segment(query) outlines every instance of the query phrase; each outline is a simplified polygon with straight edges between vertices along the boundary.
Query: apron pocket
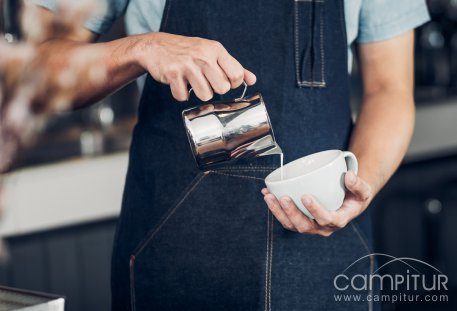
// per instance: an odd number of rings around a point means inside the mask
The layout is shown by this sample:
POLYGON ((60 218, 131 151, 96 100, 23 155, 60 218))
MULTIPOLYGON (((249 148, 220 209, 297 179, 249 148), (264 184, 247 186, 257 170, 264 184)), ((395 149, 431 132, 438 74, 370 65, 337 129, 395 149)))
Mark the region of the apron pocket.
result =
POLYGON ((325 49, 324 45, 325 35, 325 0, 294 0, 294 38, 296 79, 298 87, 326 87, 325 76, 325 49))
POLYGON ((148 233, 131 257, 130 266, 130 282, 132 310, 143 310, 147 309, 160 310, 212 310, 220 308, 257 310, 263 308, 265 287, 265 273, 268 237, 268 224, 269 214, 260 191, 264 184, 263 178, 264 170, 211 171, 196 178, 177 202, 167 213, 156 227, 148 233))
POLYGON ((353 224, 349 223, 346 227, 336 232, 328 238, 315 235, 309 235, 288 231, 279 226, 275 229, 273 246, 274 250, 273 255, 271 294, 271 310, 348 310, 368 310, 371 306, 371 302, 364 300, 357 302, 345 303, 341 301, 335 300, 336 295, 351 294, 357 294, 366 295, 374 293, 370 290, 353 291, 349 286, 347 290, 341 291, 335 287, 335 278, 340 274, 344 273, 350 278, 357 274, 369 276, 373 270, 374 260, 364 238, 353 224))

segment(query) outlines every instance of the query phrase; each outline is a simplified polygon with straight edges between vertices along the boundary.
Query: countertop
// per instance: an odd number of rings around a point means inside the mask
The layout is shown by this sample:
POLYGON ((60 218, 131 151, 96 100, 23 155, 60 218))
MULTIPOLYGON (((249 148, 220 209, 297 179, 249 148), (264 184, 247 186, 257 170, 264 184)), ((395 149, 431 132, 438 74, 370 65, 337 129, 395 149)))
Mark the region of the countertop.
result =
POLYGON ((119 216, 122 195, 128 160, 128 152, 93 158, 84 158, 53 164, 19 170, 6 177, 7 207, 0 220, 0 235, 4 237, 23 234, 108 218, 119 216))
MULTIPOLYGON (((10 236, 24 234, 92 221, 115 217, 119 215, 124 182, 127 168, 128 152, 122 152, 111 155, 107 155, 90 158, 82 158, 18 170, 6 177, 6 184, 8 195, 7 207, 0 221, 0 235, 5 237, 10 236)), ((429 158, 457 154, 457 100, 448 100, 431 105, 418 107, 415 134, 404 162, 418 161, 429 158)))
POLYGON ((457 98, 451 98, 434 102, 427 105, 421 105, 416 108, 416 124, 412 140, 405 159, 405 162, 419 161, 431 158, 450 155, 457 154, 457 98))

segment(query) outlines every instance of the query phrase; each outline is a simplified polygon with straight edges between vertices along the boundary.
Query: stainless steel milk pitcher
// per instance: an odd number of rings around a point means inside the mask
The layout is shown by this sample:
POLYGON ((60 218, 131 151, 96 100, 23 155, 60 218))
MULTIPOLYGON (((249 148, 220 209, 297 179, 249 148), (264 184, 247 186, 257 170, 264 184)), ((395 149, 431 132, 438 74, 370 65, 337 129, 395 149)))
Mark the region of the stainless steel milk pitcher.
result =
POLYGON ((281 149, 276 142, 270 120, 262 97, 260 93, 244 98, 248 86, 244 82, 244 91, 241 97, 235 100, 210 103, 184 110, 182 115, 187 134, 193 154, 200 169, 204 170, 214 165, 231 162, 240 158, 249 158, 281 153, 281 149))

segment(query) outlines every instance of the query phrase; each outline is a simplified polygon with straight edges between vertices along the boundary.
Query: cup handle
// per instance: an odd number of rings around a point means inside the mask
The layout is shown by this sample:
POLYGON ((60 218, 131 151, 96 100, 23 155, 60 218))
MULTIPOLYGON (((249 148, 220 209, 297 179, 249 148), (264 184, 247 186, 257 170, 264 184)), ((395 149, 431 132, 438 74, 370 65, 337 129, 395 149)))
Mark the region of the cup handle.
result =
POLYGON ((347 167, 349 171, 350 170, 353 171, 357 176, 358 172, 358 162, 356 157, 353 153, 348 151, 344 151, 343 154, 344 159, 345 157, 347 167))

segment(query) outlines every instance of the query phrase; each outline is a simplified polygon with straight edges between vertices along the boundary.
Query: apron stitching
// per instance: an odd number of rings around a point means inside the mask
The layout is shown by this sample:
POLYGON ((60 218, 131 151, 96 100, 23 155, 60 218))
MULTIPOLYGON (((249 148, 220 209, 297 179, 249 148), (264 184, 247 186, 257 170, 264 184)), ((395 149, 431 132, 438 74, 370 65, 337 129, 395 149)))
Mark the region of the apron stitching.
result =
POLYGON ((216 174, 223 175, 233 177, 246 179, 250 179, 264 181, 264 179, 263 178, 253 177, 254 176, 241 175, 228 173, 216 171, 208 171, 216 174))
POLYGON ((207 174, 202 174, 197 180, 194 184, 184 195, 181 200, 177 203, 173 209, 169 211, 167 215, 154 230, 152 233, 148 234, 149 236, 139 248, 134 252, 134 256, 138 256, 143 250, 145 247, 155 236, 161 229, 163 226, 171 217, 187 198, 199 184, 207 174))
POLYGON ((257 170, 264 171, 273 170, 279 167, 251 167, 247 166, 245 167, 240 167, 224 168, 220 168, 213 171, 220 171, 224 170, 235 171, 249 171, 249 170, 253 171, 257 170))
POLYGON ((272 169, 252 169, 254 170, 246 169, 234 169, 232 170, 216 170, 219 171, 225 171, 240 172, 244 172, 259 171, 259 172, 272 171, 272 169))
POLYGON ((300 83, 302 83, 300 76, 299 69, 299 18, 298 7, 298 3, 296 0, 294 4, 295 26, 295 60, 296 78, 297 82, 300 87, 300 83))
POLYGON ((135 295, 134 284, 134 265, 135 259, 136 259, 134 255, 131 255, 130 258, 129 262, 130 280, 130 289, 131 303, 131 307, 132 311, 135 311, 136 309, 135 295))
POLYGON ((300 81, 299 84, 299 86, 304 87, 308 86, 309 87, 325 87, 326 85, 326 83, 324 82, 319 82, 313 81, 315 82, 304 81, 300 81))
POLYGON ((270 252, 269 275, 269 289, 268 293, 269 309, 271 311, 271 300, 272 274, 272 268, 273 248, 273 232, 274 221, 272 213, 269 212, 270 216, 270 252))
MULTIPOLYGON (((324 6, 321 10, 321 14, 320 31, 321 43, 320 47, 321 51, 321 82, 325 87, 325 59, 324 40, 324 12, 325 8, 324 6)), ((324 1, 320 2, 323 3, 324 3, 324 1)))
POLYGON ((353 229, 354 233, 355 232, 362 243, 364 247, 368 253, 371 253, 371 251, 367 243, 354 223, 354 222, 351 221, 351 225, 353 229))
MULTIPOLYGON (((361 233, 357 227, 354 222, 351 222, 351 227, 352 225, 353 230, 356 234, 362 243, 364 247, 368 252, 369 253, 371 253, 371 251, 361 233)), ((370 259, 370 272, 371 274, 374 270, 374 258, 371 254, 369 257, 370 259)), ((372 301, 368 301, 368 310, 371 311, 373 310, 373 303, 372 301)), ((369 293, 372 297, 373 293, 373 289, 371 287, 369 290, 369 293)))
POLYGON ((232 170, 220 170, 210 171, 213 172, 220 172, 224 173, 224 172, 228 173, 247 172, 263 172, 261 173, 267 172, 271 172, 274 170, 270 169, 257 169, 253 170, 247 169, 236 169, 232 170))
MULTIPOLYGON (((310 51, 310 57, 309 62, 310 60, 309 71, 309 76, 311 81, 309 82, 314 82, 314 68, 316 61, 315 62, 314 41, 315 35, 314 30, 314 26, 316 17, 316 13, 315 13, 317 9, 315 4, 313 0, 310 3, 311 9, 308 17, 309 21, 309 29, 311 29, 311 35, 309 41, 310 43, 308 48, 310 51)), ((306 63, 302 63, 303 66, 306 66, 306 63)), ((304 82, 308 81, 305 78, 304 82)), ((302 67, 302 71, 303 73, 303 69, 302 67)), ((302 79, 304 78, 302 75, 302 79)))
POLYGON ((183 197, 176 205, 168 214, 154 231, 150 235, 144 243, 142 243, 140 248, 130 256, 129 264, 130 276, 130 287, 131 305, 132 311, 136 310, 135 294, 134 279, 134 266, 136 258, 159 231, 162 227, 168 220, 176 211, 182 204, 185 200, 202 180, 208 174, 202 174, 197 180, 193 186, 187 191, 183 197))
MULTIPOLYGON (((372 275, 374 271, 374 256, 370 256, 370 274, 372 275)), ((370 301, 368 303, 368 310, 371 311, 373 310, 373 303, 374 302, 370 301)), ((374 288, 370 287, 369 293, 373 298, 373 289, 374 288)))
MULTIPOLYGON (((326 87, 325 76, 325 64, 324 41, 324 9, 326 8, 321 8, 320 13, 320 26, 319 24, 320 29, 319 33, 320 39, 320 44, 321 70, 321 81, 315 81, 313 68, 311 68, 311 81, 301 81, 299 86, 318 87, 326 87)), ((323 5, 325 0, 309 0, 303 2, 310 2, 314 4, 319 3, 323 5)), ((310 25, 314 29, 314 25, 310 25)), ((317 9, 315 6, 315 10, 317 9)), ((315 13, 314 11, 314 15, 316 15, 315 13)))
POLYGON ((269 216, 269 212, 267 209, 267 240, 266 251, 265 270, 265 311, 268 311, 268 272, 269 260, 268 262, 269 256, 269 235, 270 229, 269 231, 270 226, 270 222, 269 220, 270 214, 269 216))

